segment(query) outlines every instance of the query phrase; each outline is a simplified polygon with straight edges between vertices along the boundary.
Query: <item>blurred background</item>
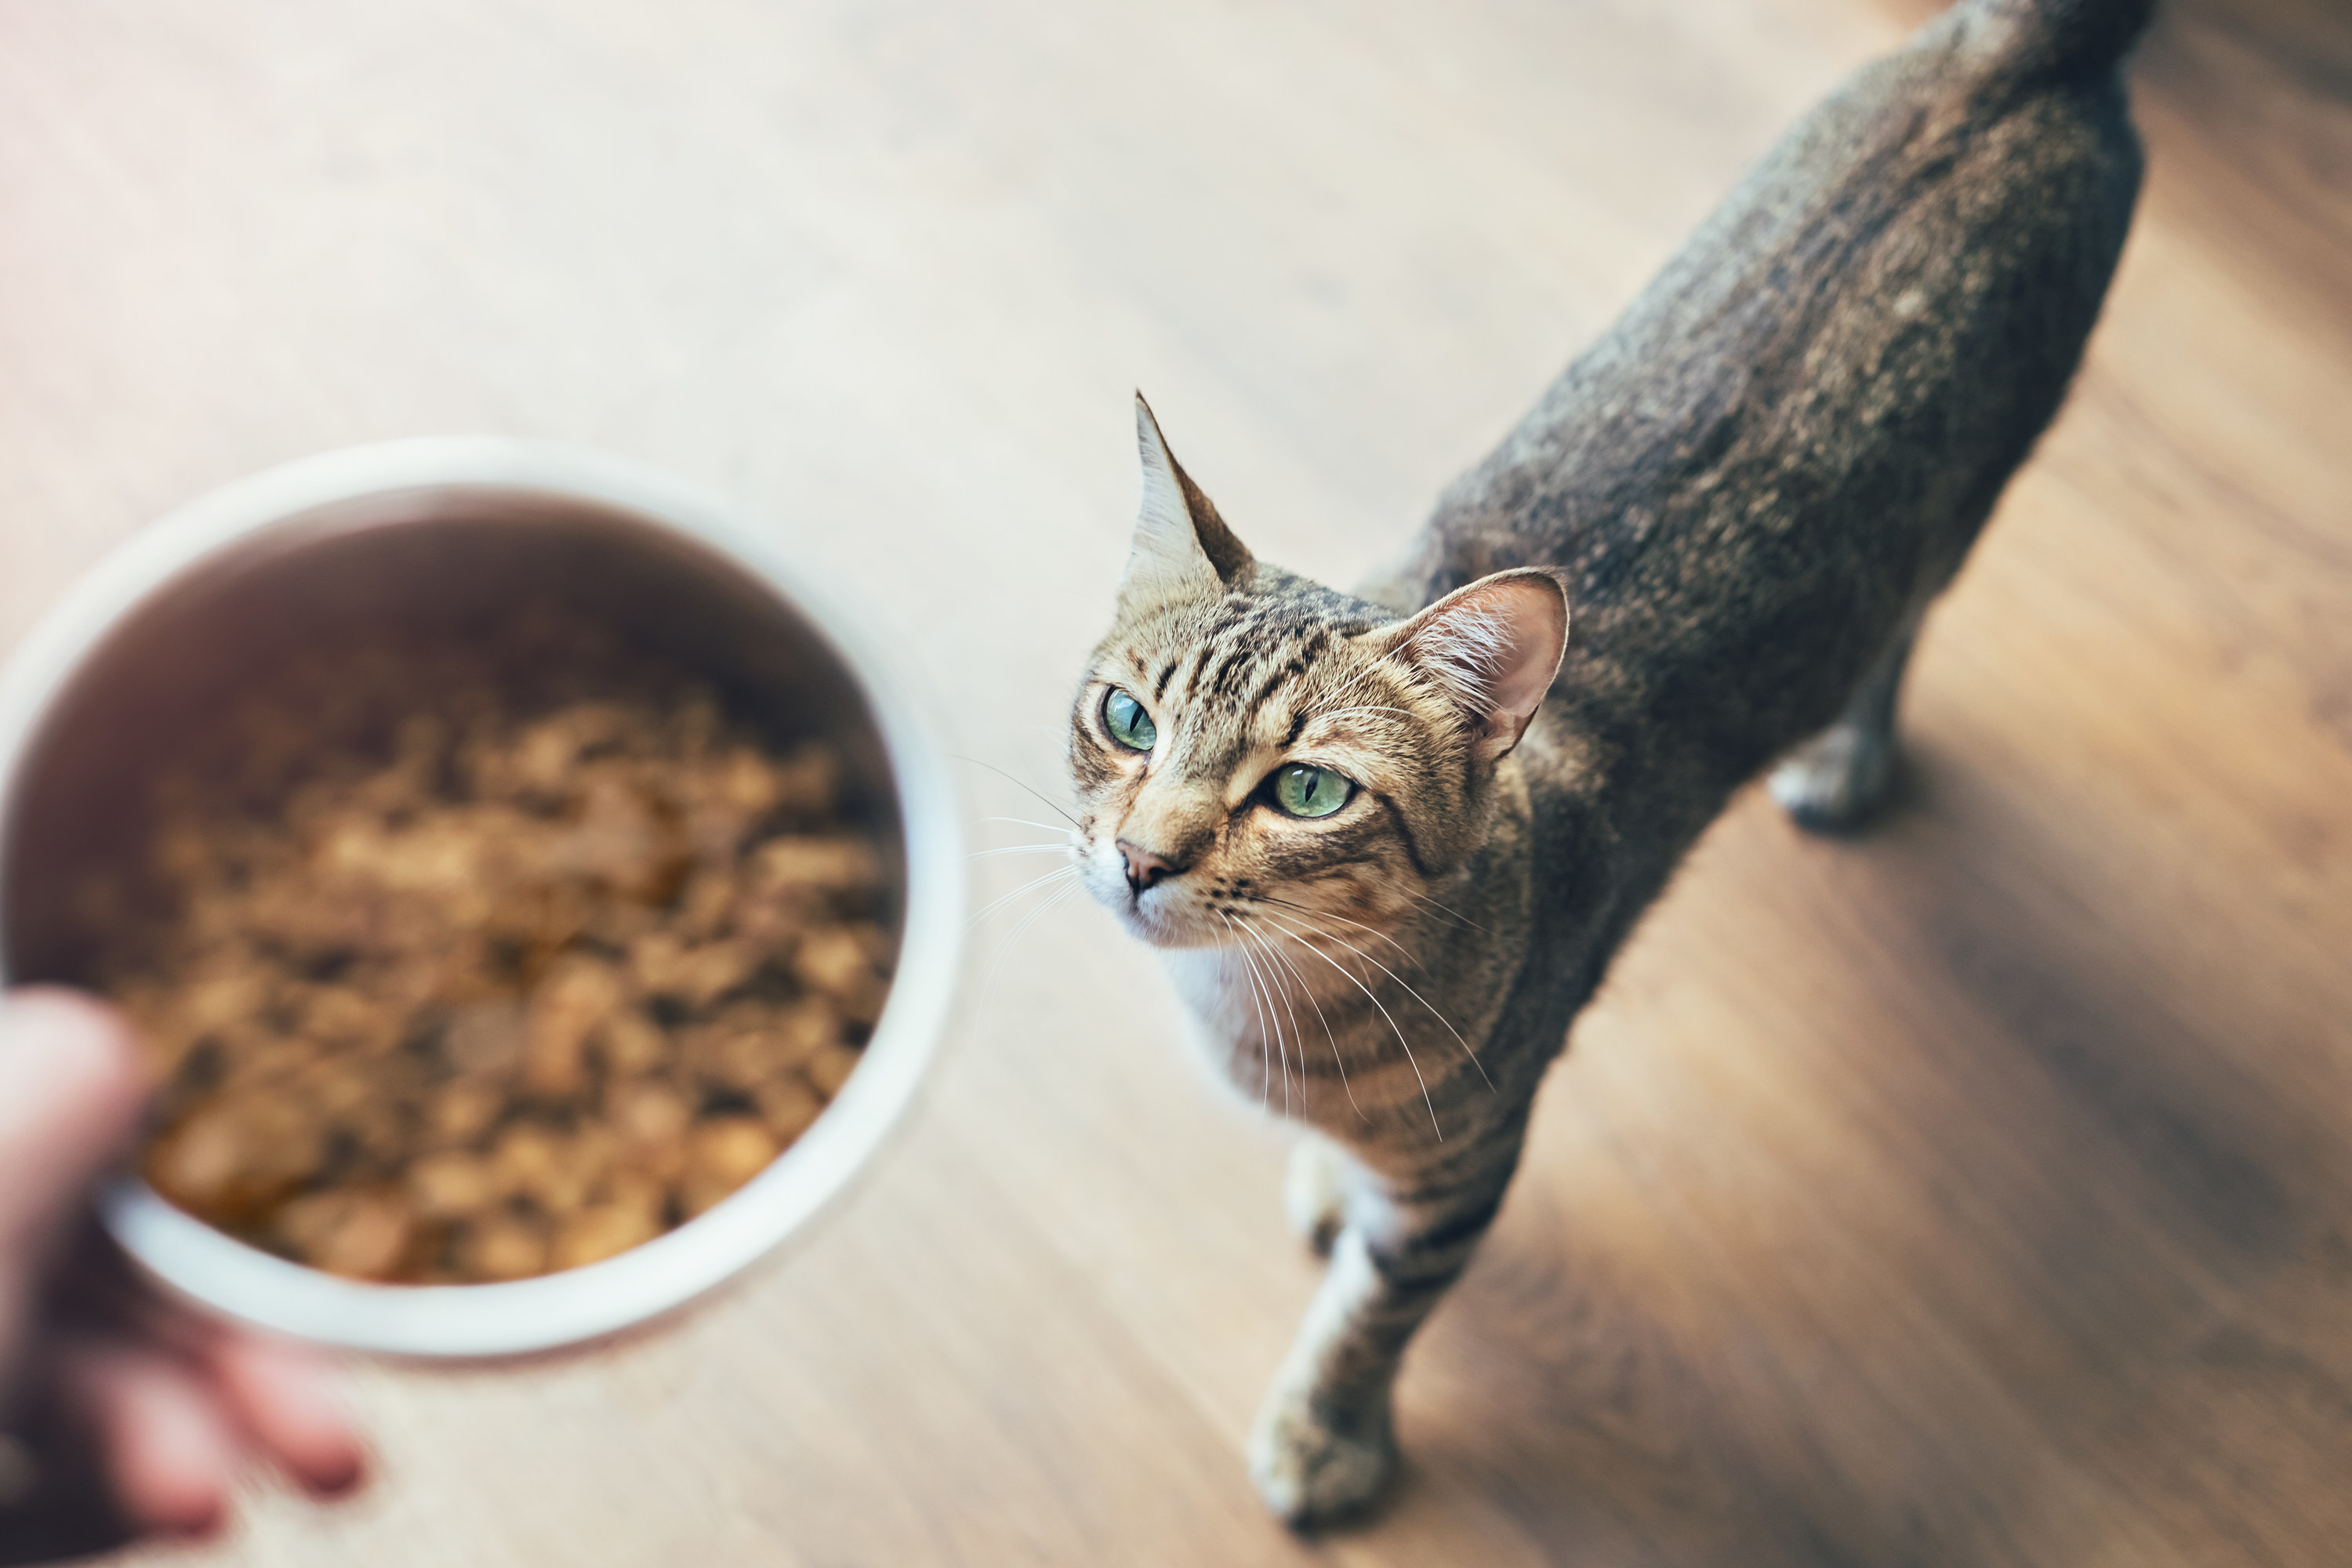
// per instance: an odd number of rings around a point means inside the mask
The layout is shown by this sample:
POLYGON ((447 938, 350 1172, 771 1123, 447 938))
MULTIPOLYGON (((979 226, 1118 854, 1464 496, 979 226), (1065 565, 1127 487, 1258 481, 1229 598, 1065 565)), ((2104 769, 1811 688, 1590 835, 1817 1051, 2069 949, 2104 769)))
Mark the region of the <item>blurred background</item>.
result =
MULTIPOLYGON (((1820 843, 1744 795, 1630 947, 1548 1087, 1527 1169, 1481 1258, 1407 1363, 1401 1495, 1369 1530, 1302 1544, 1265 1520, 1242 1472, 1240 1439, 1316 1278, 1279 1216, 1283 1131, 1231 1105, 1189 1061, 1157 966, 1089 908, 991 917, 934 1089, 893 1154, 814 1240, 692 1317, 619 1347, 516 1368, 358 1373, 383 1462, 370 1494, 324 1513, 258 1489, 236 1533, 187 1561, 265 1564, 1020 1563, 2327 1563, 2352 1534, 2352 18, 2336 0, 2174 0, 2133 71, 2150 170, 2137 228, 2076 395, 1929 628, 1913 674, 1903 806, 1869 838, 1820 843)), ((1903 0, 1266 0, 1263 3, 617 0, 7 0, 0 5, 0 652, 110 545, 208 487, 318 448, 416 433, 488 432, 584 443, 669 468, 759 518, 896 643, 957 750, 1058 796, 1058 733, 1079 659, 1105 623, 1134 504, 1129 391, 1148 393, 1181 458, 1258 553, 1344 584, 1386 556, 1793 116, 1935 8, 1903 0)), ((1014 783, 967 767, 971 815, 1046 816, 1014 783)), ((975 862, 991 897, 1052 862, 1014 855, 975 862)))

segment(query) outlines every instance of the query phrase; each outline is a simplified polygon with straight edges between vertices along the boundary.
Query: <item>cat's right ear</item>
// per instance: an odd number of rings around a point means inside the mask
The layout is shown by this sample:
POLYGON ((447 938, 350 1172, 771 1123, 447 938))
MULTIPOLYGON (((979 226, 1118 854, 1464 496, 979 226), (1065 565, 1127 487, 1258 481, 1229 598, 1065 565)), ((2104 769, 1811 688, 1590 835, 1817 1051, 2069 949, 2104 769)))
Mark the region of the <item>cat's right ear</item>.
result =
POLYGON ((1141 506, 1119 592, 1122 602, 1216 597, 1245 582, 1255 566, 1253 556, 1221 519, 1214 507, 1175 460, 1147 403, 1139 391, 1136 399, 1137 435, 1142 472, 1141 506))

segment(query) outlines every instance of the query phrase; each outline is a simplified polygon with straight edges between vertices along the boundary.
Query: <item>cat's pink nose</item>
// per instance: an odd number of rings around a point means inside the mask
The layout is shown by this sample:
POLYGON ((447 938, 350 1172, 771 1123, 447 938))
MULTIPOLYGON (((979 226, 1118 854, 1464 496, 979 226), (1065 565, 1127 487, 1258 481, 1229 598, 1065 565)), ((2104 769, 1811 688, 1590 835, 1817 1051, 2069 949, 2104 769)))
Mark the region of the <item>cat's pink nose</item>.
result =
POLYGON ((1139 895, 1162 879, 1178 874, 1183 869, 1159 854, 1140 848, 1123 837, 1115 842, 1126 861, 1126 879, 1133 894, 1139 895))

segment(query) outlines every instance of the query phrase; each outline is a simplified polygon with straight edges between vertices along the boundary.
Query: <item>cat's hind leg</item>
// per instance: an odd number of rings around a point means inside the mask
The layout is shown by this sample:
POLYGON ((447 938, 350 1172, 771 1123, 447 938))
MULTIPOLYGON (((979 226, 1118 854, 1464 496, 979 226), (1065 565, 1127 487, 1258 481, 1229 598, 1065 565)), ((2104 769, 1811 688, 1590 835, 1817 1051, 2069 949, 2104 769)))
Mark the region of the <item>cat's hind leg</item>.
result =
POLYGON ((1916 619, 1870 669, 1834 723, 1791 752, 1770 773, 1768 787, 1772 796, 1801 827, 1819 833, 1842 833, 1860 827, 1884 805, 1892 789, 1896 754, 1895 719, 1900 685, 1916 635, 1916 619))

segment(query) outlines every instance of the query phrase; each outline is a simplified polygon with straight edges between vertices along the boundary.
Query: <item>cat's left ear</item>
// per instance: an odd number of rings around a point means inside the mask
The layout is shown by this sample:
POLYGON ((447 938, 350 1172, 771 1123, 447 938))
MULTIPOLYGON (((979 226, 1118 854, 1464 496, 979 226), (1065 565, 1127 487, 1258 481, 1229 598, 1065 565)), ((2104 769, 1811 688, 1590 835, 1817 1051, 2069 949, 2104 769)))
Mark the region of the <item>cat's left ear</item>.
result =
POLYGON ((1137 435, 1142 471, 1141 502, 1130 553, 1120 584, 1119 598, 1217 597, 1244 581, 1255 566, 1253 556, 1222 520, 1213 504, 1176 462, 1147 403, 1139 391, 1136 399, 1137 435))
POLYGON ((1534 716, 1564 657, 1569 624, 1566 592, 1554 574, 1539 569, 1523 568, 1496 573, 1456 590, 1399 626, 1385 631, 1386 656, 1415 666, 1449 691, 1472 726, 1474 752, 1481 762, 1496 762, 1516 747, 1534 716))

